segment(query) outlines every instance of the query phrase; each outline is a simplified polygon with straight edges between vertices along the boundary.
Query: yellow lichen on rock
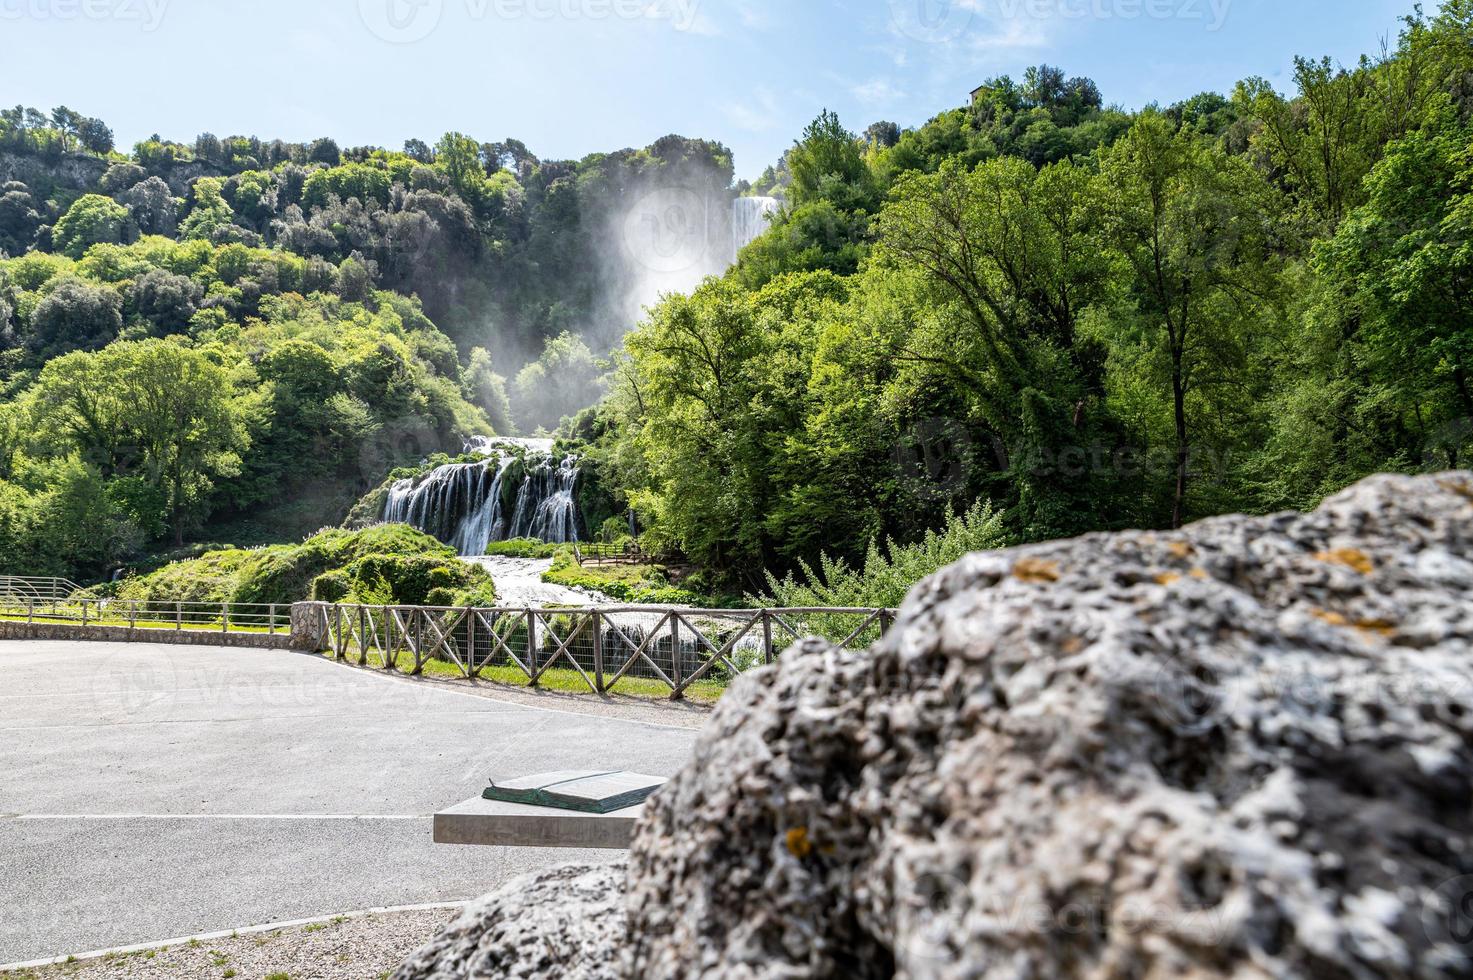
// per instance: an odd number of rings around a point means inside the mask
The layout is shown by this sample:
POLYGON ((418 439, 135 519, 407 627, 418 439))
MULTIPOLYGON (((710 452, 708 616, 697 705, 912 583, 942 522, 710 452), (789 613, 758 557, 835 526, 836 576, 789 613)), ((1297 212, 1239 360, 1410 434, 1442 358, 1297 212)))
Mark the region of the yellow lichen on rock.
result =
POLYGON ((1057 582, 1061 577, 1059 566, 1055 562, 1032 558, 1023 558, 1014 566, 1012 574, 1021 581, 1037 584, 1043 584, 1057 582))
POLYGON ((1374 564, 1368 555, 1362 550, 1351 548, 1342 548, 1315 554, 1317 560, 1342 565, 1364 575, 1370 575, 1374 570, 1374 564))
POLYGON ((800 859, 806 859, 812 852, 813 846, 806 827, 798 827, 787 831, 785 840, 788 851, 794 856, 800 859))

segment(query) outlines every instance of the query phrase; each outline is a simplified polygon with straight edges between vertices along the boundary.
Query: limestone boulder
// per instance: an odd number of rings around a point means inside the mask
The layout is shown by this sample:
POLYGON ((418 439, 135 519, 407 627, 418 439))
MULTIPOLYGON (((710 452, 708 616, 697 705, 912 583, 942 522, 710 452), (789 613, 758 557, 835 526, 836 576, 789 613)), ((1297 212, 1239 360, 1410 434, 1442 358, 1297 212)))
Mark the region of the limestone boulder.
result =
POLYGON ((652 800, 631 851, 627 872, 559 870, 486 901, 399 975, 409 977, 616 975, 643 978, 1438 977, 1473 976, 1473 473, 1373 478, 1326 502, 1316 513, 1212 519, 1179 532, 1110 534, 971 556, 917 587, 892 633, 870 652, 838 652, 811 641, 734 685, 709 723, 687 768, 652 800), (595 954, 606 973, 568 974, 546 948, 595 954), (546 924, 551 948, 527 936, 546 924))

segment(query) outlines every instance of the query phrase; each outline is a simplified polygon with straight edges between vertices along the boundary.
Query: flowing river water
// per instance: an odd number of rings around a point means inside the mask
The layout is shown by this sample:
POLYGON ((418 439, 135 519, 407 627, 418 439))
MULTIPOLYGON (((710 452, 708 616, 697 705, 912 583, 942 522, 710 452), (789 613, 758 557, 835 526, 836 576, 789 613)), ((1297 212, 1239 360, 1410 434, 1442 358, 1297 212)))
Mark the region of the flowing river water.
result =
POLYGON ((495 584, 498 604, 510 608, 539 608, 568 606, 588 608, 613 606, 619 604, 610 597, 601 593, 543 582, 541 577, 552 567, 552 561, 509 557, 482 556, 463 558, 467 562, 483 567, 490 573, 495 584))

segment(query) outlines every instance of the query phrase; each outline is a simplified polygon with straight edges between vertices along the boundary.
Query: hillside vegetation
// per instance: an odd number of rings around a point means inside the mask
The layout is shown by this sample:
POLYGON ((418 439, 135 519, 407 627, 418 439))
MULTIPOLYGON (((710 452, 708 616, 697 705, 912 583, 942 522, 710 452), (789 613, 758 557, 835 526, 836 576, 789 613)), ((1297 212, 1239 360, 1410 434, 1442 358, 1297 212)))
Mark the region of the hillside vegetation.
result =
POLYGON ((91 594, 127 600, 165 602, 289 603, 311 599, 375 604, 426 605, 495 605, 495 591, 484 569, 460 561, 453 550, 428 536, 401 525, 386 525, 358 531, 326 530, 299 544, 213 551, 194 559, 175 562, 153 573, 94 588, 91 594))
POLYGON ((620 327, 609 297, 627 295, 635 269, 599 258, 610 229, 641 193, 669 178, 730 198, 730 155, 716 144, 670 137, 645 150, 600 154, 578 162, 541 161, 516 140, 491 145, 450 133, 433 147, 413 140, 400 153, 368 148, 342 150, 329 138, 306 144, 204 134, 188 145, 153 138, 119 154, 105 124, 62 107, 49 114, 21 107, 0 112, 0 570, 94 579, 167 546, 198 538, 254 544, 293 539, 344 519, 352 504, 394 471, 439 453, 459 453, 467 437, 551 425, 599 388, 594 352, 576 333, 600 322, 613 342, 620 327), (512 369, 529 361, 510 383, 498 372, 491 349, 512 369), (508 389, 524 411, 514 419, 508 389))
POLYGON ((655 553, 674 546, 753 591, 820 555, 863 563, 869 541, 913 542, 981 499, 997 507, 1008 540, 1030 541, 1123 527, 1170 528, 1213 513, 1303 508, 1370 473, 1460 466, 1473 452, 1473 1, 1448 0, 1435 15, 1412 15, 1387 55, 1348 66, 1301 58, 1287 94, 1262 79, 1131 114, 1108 107, 1094 83, 1047 66, 984 84, 968 107, 946 111, 915 131, 878 123, 858 136, 826 112, 758 186, 785 194, 785 208, 729 275, 661 303, 625 342, 606 403, 577 421, 602 481, 637 512, 655 553))
POLYGON ((882 120, 857 133, 824 111, 756 185, 733 184, 730 154, 720 144, 679 138, 573 162, 541 161, 516 140, 486 144, 456 133, 398 151, 201 136, 189 145, 151 139, 120 155, 103 124, 65 109, 0 111, 0 292, 0 571, 98 577, 182 539, 281 542, 342 521, 356 499, 355 526, 378 518, 386 478, 462 452, 464 436, 553 426, 584 458, 582 494, 598 501, 596 526, 632 511, 645 553, 689 559, 701 591, 894 593, 887 555, 916 575, 927 571, 905 551, 958 514, 990 513, 987 539, 1023 542, 1123 527, 1169 528, 1214 513, 1305 508, 1369 473, 1458 467, 1473 454, 1473 0, 1447 0, 1434 12, 1412 11, 1384 54, 1349 65, 1302 57, 1284 93, 1260 78, 1131 112, 1109 104, 1095 82, 1046 65, 984 82, 970 101, 910 130, 882 120), (674 185, 718 206, 747 191, 781 196, 781 212, 729 271, 654 304, 626 337, 638 257, 610 245, 633 200, 674 185))

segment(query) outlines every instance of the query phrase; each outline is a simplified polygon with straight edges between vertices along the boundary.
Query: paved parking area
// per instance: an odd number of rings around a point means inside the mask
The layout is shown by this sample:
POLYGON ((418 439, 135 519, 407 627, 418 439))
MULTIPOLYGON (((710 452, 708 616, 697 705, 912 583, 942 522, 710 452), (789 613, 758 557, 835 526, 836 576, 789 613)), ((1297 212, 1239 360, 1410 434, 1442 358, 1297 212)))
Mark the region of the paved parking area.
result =
POLYGON ((431 842, 431 813, 479 792, 490 776, 603 766, 669 776, 684 762, 696 735, 692 730, 505 702, 346 668, 317 657, 284 652, 146 645, 27 641, 0 643, 0 908, 0 964, 357 909, 467 900, 492 889, 510 877, 549 864, 610 859, 606 852, 441 847, 431 842))

